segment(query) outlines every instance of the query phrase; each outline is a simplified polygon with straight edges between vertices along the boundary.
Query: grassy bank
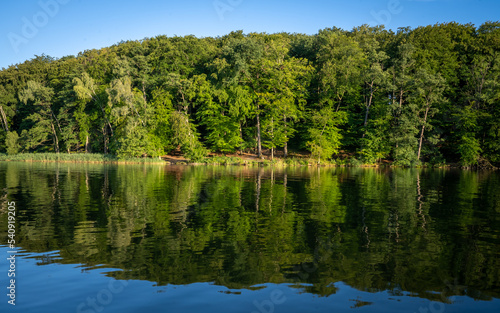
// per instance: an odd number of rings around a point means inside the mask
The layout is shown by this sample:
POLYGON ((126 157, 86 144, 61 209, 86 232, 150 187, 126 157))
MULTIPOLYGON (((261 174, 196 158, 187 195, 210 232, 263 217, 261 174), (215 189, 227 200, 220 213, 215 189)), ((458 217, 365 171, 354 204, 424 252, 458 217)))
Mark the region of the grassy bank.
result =
MULTIPOLYGON (((274 166, 278 167, 297 166, 347 167, 401 167, 387 161, 382 163, 368 164, 362 162, 354 158, 338 159, 323 161, 319 164, 317 159, 313 159, 307 156, 300 157, 278 158, 274 158, 273 160, 233 156, 221 156, 219 155, 207 157, 197 162, 192 162, 183 158, 171 159, 167 156, 163 158, 135 158, 121 159, 113 155, 105 154, 93 154, 75 153, 71 154, 63 153, 25 153, 10 155, 0 153, 0 161, 50 162, 87 163, 108 163, 131 164, 169 164, 192 165, 225 165, 248 166, 274 166)), ((451 167, 468 169, 472 168, 487 169, 498 169, 490 164, 486 166, 463 167, 458 164, 430 164, 424 163, 419 165, 410 167, 417 168, 447 168, 451 167)))
MULTIPOLYGON (((317 165, 317 161, 306 157, 301 158, 297 157, 284 158, 276 158, 272 160, 267 159, 249 158, 245 158, 234 156, 215 156, 207 157, 196 162, 192 162, 183 158, 172 160, 167 157, 161 159, 157 158, 137 158, 121 159, 113 155, 107 154, 93 154, 75 153, 71 154, 63 153, 22 153, 12 155, 0 154, 0 161, 14 161, 37 162, 62 162, 85 163, 149 163, 193 165, 226 165, 253 166, 257 165, 262 166, 310 166, 317 165)), ((323 166, 345 166, 345 162, 328 161, 320 163, 323 166)))
POLYGON ((118 159, 116 156, 103 154, 83 154, 51 153, 23 153, 11 155, 0 154, 0 161, 15 161, 38 162, 62 162, 85 163, 165 163, 165 161, 160 159, 144 158, 118 159))

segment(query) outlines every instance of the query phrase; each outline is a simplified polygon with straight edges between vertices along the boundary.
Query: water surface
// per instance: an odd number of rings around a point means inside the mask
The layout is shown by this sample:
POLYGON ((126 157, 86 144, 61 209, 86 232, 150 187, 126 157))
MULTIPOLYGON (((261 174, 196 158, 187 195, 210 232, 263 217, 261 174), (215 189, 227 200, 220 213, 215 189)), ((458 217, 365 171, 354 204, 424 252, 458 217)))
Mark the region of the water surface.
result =
MULTIPOLYGON (((497 172, 479 171, 400 169, 292 168, 288 169, 229 167, 31 163, 0 163, 0 181, 2 208, 0 221, 0 288, 7 288, 7 201, 16 201, 17 281, 16 309, 20 312, 138 312, 147 309, 151 312, 348 312, 499 312, 500 305, 500 176, 497 172)), ((12 310, 6 295, 0 297, 0 311, 12 310)))

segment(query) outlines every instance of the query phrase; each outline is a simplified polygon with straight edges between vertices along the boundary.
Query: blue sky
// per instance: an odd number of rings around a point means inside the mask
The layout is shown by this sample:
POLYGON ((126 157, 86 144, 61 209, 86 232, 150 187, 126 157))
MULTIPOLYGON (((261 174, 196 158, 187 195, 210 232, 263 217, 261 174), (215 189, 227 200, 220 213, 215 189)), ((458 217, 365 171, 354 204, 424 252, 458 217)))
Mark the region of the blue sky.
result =
POLYGON ((220 36, 235 30, 272 33, 281 31, 314 34, 320 29, 335 26, 348 30, 366 23, 372 25, 383 24, 388 28, 395 30, 399 27, 408 26, 412 27, 454 21, 461 23, 471 23, 477 26, 489 20, 496 21, 500 19, 500 0, 353 0, 347 1, 325 0, 172 0, 123 0, 119 1, 91 0, 24 0, 22 1, 1 1, 0 6, 0 68, 25 61, 37 55, 46 54, 57 58, 67 55, 74 55, 87 49, 99 48, 112 45, 122 40, 133 40, 160 35, 179 36, 192 34, 199 37, 220 36))

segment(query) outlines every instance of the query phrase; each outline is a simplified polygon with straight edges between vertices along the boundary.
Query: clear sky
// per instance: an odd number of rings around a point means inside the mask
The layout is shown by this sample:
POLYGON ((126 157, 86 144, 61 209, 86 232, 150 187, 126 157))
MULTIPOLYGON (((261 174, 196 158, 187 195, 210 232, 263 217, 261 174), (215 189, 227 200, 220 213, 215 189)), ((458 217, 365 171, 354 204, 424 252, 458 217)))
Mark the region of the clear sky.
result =
POLYGON ((179 36, 192 34, 198 37, 221 36, 235 30, 272 33, 283 32, 314 34, 320 29, 334 26, 349 30, 363 24, 377 25, 384 24, 387 28, 395 30, 399 27, 408 26, 415 27, 446 22, 472 23, 478 26, 487 21, 500 21, 500 0, 351 0, 347 1, 327 0, 128 0, 115 1, 99 0, 2 0, 0 4, 0 68, 19 63, 38 55, 44 54, 59 58, 68 55, 75 55, 81 51, 113 45, 122 40, 133 40, 160 35, 179 36))

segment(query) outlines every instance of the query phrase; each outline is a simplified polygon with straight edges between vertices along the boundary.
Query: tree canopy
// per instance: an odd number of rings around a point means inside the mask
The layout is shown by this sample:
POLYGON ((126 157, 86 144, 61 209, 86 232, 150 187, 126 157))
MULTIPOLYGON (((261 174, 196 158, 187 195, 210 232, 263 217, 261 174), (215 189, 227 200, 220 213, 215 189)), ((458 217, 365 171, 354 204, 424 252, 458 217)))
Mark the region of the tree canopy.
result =
POLYGON ((384 159, 403 165, 415 165, 421 162, 433 163, 458 162, 467 166, 482 163, 500 164, 500 22, 488 22, 478 27, 468 24, 449 23, 415 28, 401 28, 394 32, 383 27, 363 25, 350 31, 334 28, 326 28, 313 35, 281 33, 275 34, 234 32, 218 38, 174 37, 159 36, 138 41, 128 41, 97 50, 87 50, 78 54, 57 59, 44 55, 0 70, 0 152, 109 153, 124 157, 159 156, 178 150, 191 160, 202 159, 210 151, 224 153, 250 152, 261 156, 265 152, 272 158, 276 155, 287 157, 290 151, 309 152, 319 162, 346 154, 365 163, 374 163, 384 159))

